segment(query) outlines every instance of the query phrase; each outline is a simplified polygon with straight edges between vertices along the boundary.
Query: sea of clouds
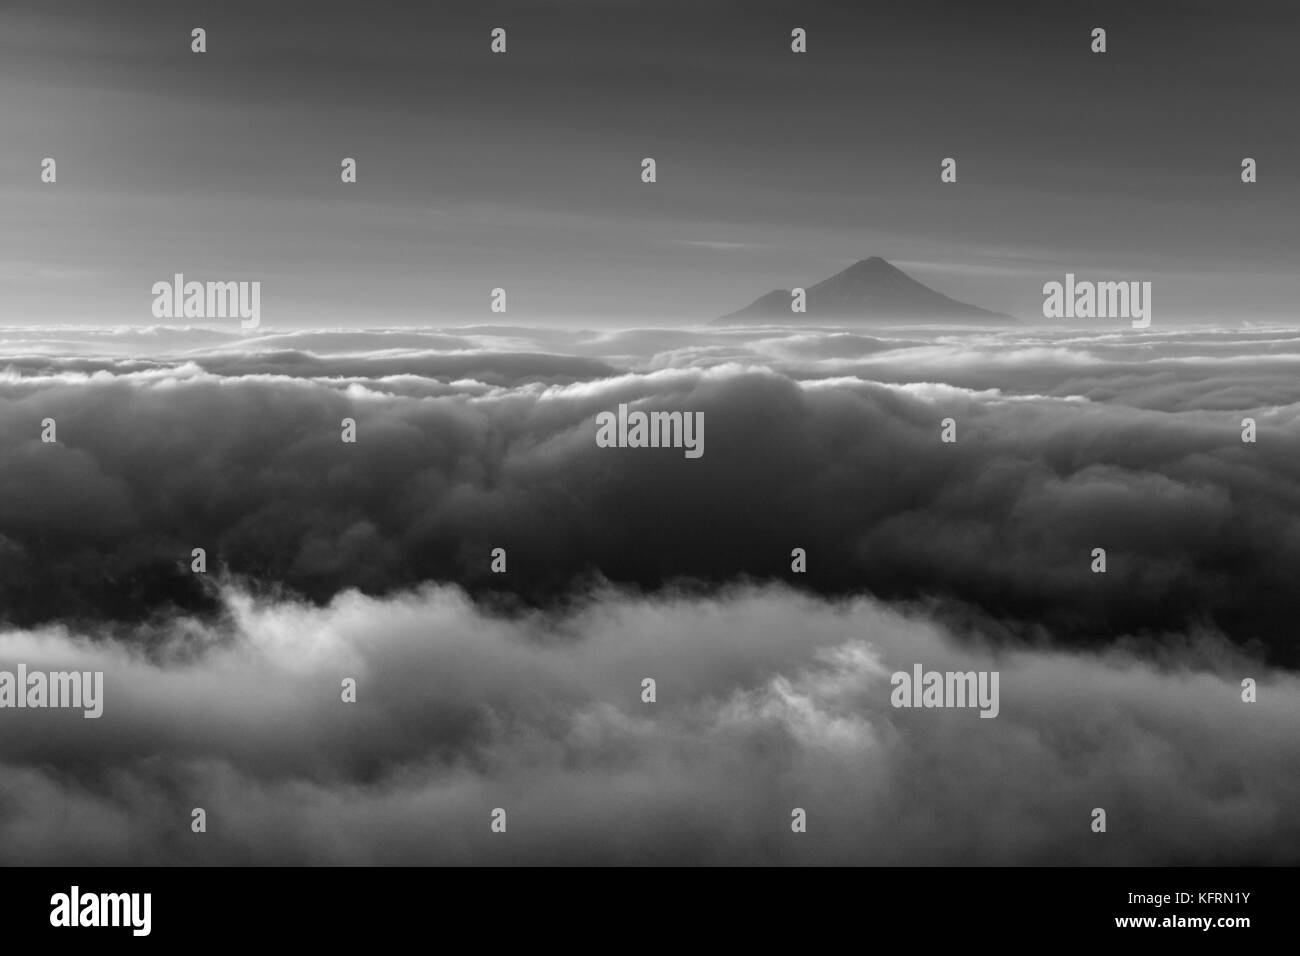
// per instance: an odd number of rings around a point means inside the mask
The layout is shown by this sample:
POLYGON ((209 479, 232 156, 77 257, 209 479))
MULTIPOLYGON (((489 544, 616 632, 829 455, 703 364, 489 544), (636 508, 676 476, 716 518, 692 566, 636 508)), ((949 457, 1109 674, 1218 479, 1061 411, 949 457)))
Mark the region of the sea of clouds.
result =
POLYGON ((105 671, 104 717, 49 711, 0 712, 0 861, 12 862, 1296 863, 1300 814, 1296 621, 1300 608, 1300 332, 1274 328, 1146 330, 540 329, 477 327, 436 331, 152 329, 0 329, 0 665, 105 671), (991 721, 970 710, 893 710, 888 675, 913 667, 1001 671, 1001 712, 991 721), (618 406, 704 412, 709 441, 698 461, 671 450, 597 448, 594 417, 618 406), (488 832, 493 808, 508 810, 507 834, 488 832), (808 810, 808 833, 790 832, 791 808, 808 810), (1090 573, 1092 548, 1107 548, 1107 574, 1090 573), (208 833, 190 832, 191 808, 207 810, 208 833), (1108 833, 1090 832, 1093 807, 1107 809, 1108 833), (193 547, 208 551, 208 574, 190 571, 193 547), (807 549, 808 573, 790 572, 794 547, 807 549), (357 679, 357 704, 339 700, 343 678, 357 679), (357 420, 357 443, 340 442, 342 418, 357 420), (40 442, 42 419, 56 419, 58 443, 40 442), (508 573, 492 574, 489 555, 507 549, 508 573), (1241 702, 1242 678, 1258 681, 1258 702, 1241 702), (941 419, 956 420, 957 443, 940 442, 941 419), (641 702, 642 678, 657 680, 657 702, 641 702), (1258 442, 1240 441, 1244 417, 1257 421, 1258 442))

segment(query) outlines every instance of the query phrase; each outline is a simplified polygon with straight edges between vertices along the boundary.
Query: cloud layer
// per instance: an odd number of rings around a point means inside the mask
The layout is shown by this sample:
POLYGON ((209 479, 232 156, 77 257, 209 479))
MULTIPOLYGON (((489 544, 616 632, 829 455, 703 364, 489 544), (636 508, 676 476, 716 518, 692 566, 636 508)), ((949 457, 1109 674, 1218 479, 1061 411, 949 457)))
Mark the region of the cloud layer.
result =
POLYGON ((1272 368, 1295 367, 1294 338, 1244 331, 1228 349, 1220 336, 1184 331, 1143 350, 1105 335, 1022 333, 1020 340, 823 335, 808 332, 576 334, 483 329, 438 333, 431 348, 417 333, 282 334, 233 345, 158 348, 155 358, 123 358, 106 348, 15 358, 0 392, 0 603, 12 624, 140 622, 175 612, 219 614, 219 602, 190 567, 191 549, 205 547, 211 568, 321 603, 351 587, 378 596, 429 582, 457 583, 477 596, 539 606, 563 605, 600 580, 652 590, 671 583, 779 580, 828 597, 867 593, 890 599, 940 598, 1024 635, 1039 627, 1056 640, 1099 646, 1120 636, 1209 626, 1281 663, 1297 663, 1292 624, 1300 614, 1300 428, 1294 394, 1281 395, 1272 368), (705 455, 690 461, 677 450, 596 448, 596 414, 624 402, 638 409, 702 411, 706 424, 705 455), (507 549, 508 574, 490 573, 490 552, 507 549), (807 550, 807 574, 791 574, 793 548, 807 550), (1090 572, 1094 547, 1107 550, 1107 574, 1090 572), (1246 416, 1258 421, 1259 442, 1240 441, 1246 416), (357 443, 339 440, 344 417, 357 421, 357 443), (39 441, 45 418, 57 421, 57 444, 39 441), (957 443, 940 442, 940 422, 955 419, 957 443))
POLYGON ((867 599, 829 603, 773 586, 735 589, 708 598, 666 594, 646 599, 606 589, 565 616, 486 617, 455 588, 436 587, 379 600, 348 592, 323 609, 227 591, 236 638, 189 628, 148 657, 126 644, 85 641, 56 629, 4 635, 0 655, 50 667, 75 665, 106 671, 105 712, 98 721, 65 712, 11 711, 1 723, 0 856, 6 863, 937 863, 1050 864, 1295 862, 1300 825, 1300 687, 1295 676, 1251 665, 1209 633, 1162 651, 1069 652, 958 638, 918 608, 894 610, 867 599), (892 709, 889 674, 917 663, 936 669, 1001 671, 1001 714, 989 721, 972 710, 892 709), (1242 704, 1238 679, 1247 673, 1260 681, 1259 703, 1242 704), (208 833, 190 832, 192 808, 207 810, 208 833), (357 703, 341 702, 342 678, 357 679, 357 703), (507 833, 490 833, 491 811, 506 809, 507 833), (657 680, 657 702, 641 702, 642 678, 657 680), (1107 810, 1107 833, 1089 830, 1095 807, 1107 810), (796 806, 808 814, 807 834, 790 832, 796 806))
POLYGON ((425 332, 269 332, 250 338, 205 329, 3 331, 9 361, 0 379, 0 666, 105 671, 104 717, 39 709, 0 713, 0 861, 11 863, 776 863, 1172 864, 1295 863, 1300 800, 1295 577, 1300 561, 1300 433, 1294 387, 1295 335, 1280 329, 1123 334, 1035 330, 954 337, 941 330, 532 330, 486 327, 425 332), (891 708, 889 674, 913 668, 1000 672, 1000 714, 891 708), (618 407, 704 413, 706 453, 596 447, 596 414, 618 407), (192 548, 207 549, 208 573, 190 571, 192 548), (491 573, 490 552, 507 549, 507 573, 491 573), (1090 572, 1094 547, 1107 549, 1107 573, 1090 572), (1241 442, 1242 418, 1257 420, 1258 442, 1241 442), (357 443, 340 441, 341 419, 356 419, 357 443), (807 811, 808 833, 791 833, 792 809, 807 811), (206 809, 208 832, 190 832, 193 808, 206 809), (507 811, 507 834, 488 829, 496 807, 507 811), (791 570, 791 549, 807 550, 807 573, 791 570), (1258 703, 1241 701, 1245 677, 1258 681, 1258 703), (340 700, 345 677, 357 679, 357 703, 340 700), (956 420, 957 442, 940 441, 942 419, 956 420), (1096 807, 1107 810, 1107 833, 1089 829, 1096 807), (45 418, 56 420, 57 443, 39 440, 45 418), (656 703, 640 699, 645 677, 657 681, 656 703))

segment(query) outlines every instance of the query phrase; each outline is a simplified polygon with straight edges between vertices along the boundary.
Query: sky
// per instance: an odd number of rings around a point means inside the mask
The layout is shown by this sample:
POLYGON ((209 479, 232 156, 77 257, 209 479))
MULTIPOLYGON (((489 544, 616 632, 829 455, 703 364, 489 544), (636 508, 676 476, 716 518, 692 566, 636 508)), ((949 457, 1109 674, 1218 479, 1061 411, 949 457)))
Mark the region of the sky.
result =
POLYGON ((1283 3, 825 3, 538 0, 532 3, 62 2, 11 0, 0 7, 0 323, 153 324, 151 285, 178 272, 201 280, 261 280, 263 323, 320 327, 491 322, 490 289, 506 288, 511 322, 704 323, 774 289, 811 284, 866 256, 880 255, 950 296, 1018 316, 1039 314, 1043 283, 1073 272, 1084 278, 1152 280, 1156 319, 1294 320, 1294 251, 1300 225, 1294 97, 1300 74, 1290 43, 1299 15, 1283 3), (1259 183, 1240 183, 1241 157, 1259 161, 1259 183), (508 30, 508 53, 489 53, 490 29, 508 30), (1108 53, 1089 52, 1092 27, 1108 29, 1108 53), (791 28, 808 30, 808 54, 789 51, 791 28), (958 183, 939 182, 942 158, 958 159, 958 183), (208 53, 190 53, 190 29, 207 29, 208 53), (358 183, 340 183, 342 157, 358 160, 358 183), (58 161, 58 184, 39 181, 44 156, 58 161), (658 182, 640 182, 640 161, 656 158, 658 182))

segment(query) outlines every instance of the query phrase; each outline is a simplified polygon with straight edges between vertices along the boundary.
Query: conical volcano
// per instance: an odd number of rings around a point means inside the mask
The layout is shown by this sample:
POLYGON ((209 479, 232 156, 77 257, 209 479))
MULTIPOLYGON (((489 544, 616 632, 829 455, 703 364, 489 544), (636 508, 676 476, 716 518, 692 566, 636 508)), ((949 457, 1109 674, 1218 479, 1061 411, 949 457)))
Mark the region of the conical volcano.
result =
POLYGON ((856 262, 840 272, 806 289, 806 312, 793 312, 791 290, 775 290, 761 297, 745 308, 725 316, 714 324, 770 324, 800 322, 816 323, 867 320, 879 321, 898 320, 968 321, 1000 324, 1013 320, 1008 316, 955 300, 922 284, 882 258, 873 256, 856 262))

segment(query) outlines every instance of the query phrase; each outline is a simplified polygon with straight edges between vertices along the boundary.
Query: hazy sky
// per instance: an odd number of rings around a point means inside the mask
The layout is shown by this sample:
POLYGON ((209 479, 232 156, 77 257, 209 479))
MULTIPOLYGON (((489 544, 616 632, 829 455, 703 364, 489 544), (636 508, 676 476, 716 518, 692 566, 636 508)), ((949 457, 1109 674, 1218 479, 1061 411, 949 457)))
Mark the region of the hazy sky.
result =
POLYGON ((1182 316, 1292 317, 1300 217, 1295 110, 1300 69, 1291 46, 1300 15, 1286 3, 863 3, 589 0, 363 3, 140 0, 128 3, 7 1, 0 10, 0 322, 152 323, 150 285, 179 271, 194 279, 261 279, 263 324, 351 325, 502 320, 487 310, 492 286, 508 289, 511 322, 570 316, 586 321, 707 321, 773 288, 811 284, 859 258, 880 254, 943 292, 989 308, 1036 315, 1044 282, 1072 271, 1084 277, 1152 279, 1156 321, 1182 316), (1088 51, 1093 26, 1108 28, 1110 51, 1101 57, 1088 51), (359 183, 339 182, 341 157, 358 159, 359 183), (1241 157, 1258 159, 1260 182, 1240 183, 1241 157), (808 54, 789 52, 791 27, 808 29, 808 54), (508 29, 508 54, 489 53, 489 31, 508 29), (940 184, 939 161, 957 158, 958 183, 940 184), (39 182, 44 156, 58 160, 58 185, 39 182), (208 30, 208 53, 190 53, 190 29, 208 30), (657 159, 659 182, 640 183, 642 157, 657 159))

